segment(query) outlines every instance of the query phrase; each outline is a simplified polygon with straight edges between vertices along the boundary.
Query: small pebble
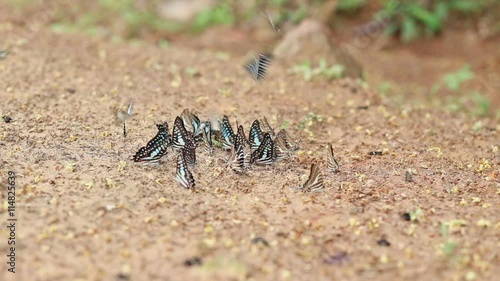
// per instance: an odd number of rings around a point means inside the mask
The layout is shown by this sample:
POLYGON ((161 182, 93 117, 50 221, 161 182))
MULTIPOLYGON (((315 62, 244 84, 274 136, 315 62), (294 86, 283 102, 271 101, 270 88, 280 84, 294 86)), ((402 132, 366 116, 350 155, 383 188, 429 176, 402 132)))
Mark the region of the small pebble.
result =
POLYGON ((401 217, 406 221, 410 221, 411 219, 410 213, 404 213, 400 215, 402 216, 401 217))
POLYGON ((382 155, 382 151, 372 151, 367 154, 373 156, 375 155, 380 156, 378 155, 382 155))
POLYGON ((260 237, 257 237, 251 240, 252 244, 262 245, 268 247, 269 247, 269 243, 264 239, 260 237))

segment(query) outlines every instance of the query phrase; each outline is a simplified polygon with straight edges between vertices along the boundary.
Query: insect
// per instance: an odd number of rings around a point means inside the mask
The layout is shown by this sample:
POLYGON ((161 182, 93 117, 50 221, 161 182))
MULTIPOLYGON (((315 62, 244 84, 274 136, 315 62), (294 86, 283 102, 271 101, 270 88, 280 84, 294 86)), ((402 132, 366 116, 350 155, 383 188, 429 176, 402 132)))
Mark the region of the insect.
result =
POLYGON ((180 116, 182 118, 185 128, 190 128, 194 135, 201 133, 200 131, 200 127, 201 123, 199 118, 193 113, 188 109, 184 109, 180 116))
POLYGON ((126 123, 125 121, 131 118, 133 113, 133 103, 131 100, 130 102, 126 112, 120 108, 117 109, 116 116, 119 121, 123 122, 123 134, 125 138, 127 134, 126 131, 126 123))
POLYGON ((174 122, 173 129, 173 134, 172 138, 173 146, 176 150, 177 149, 183 148, 186 143, 187 139, 192 137, 192 135, 188 134, 188 132, 186 129, 182 120, 179 116, 177 116, 174 122))
POLYGON ((205 130, 202 130, 203 143, 204 149, 209 155, 212 155, 213 153, 213 148, 211 138, 209 138, 205 130))
POLYGON ((274 58, 274 54, 267 52, 263 52, 265 53, 260 53, 257 57, 250 61, 245 64, 244 67, 254 80, 258 82, 266 79, 267 75, 267 69, 274 58))
POLYGON ((145 162, 145 164, 158 164, 161 157, 167 154, 167 149, 172 143, 171 135, 168 130, 168 125, 165 121, 164 123, 156 125, 158 130, 157 134, 149 141, 145 147, 141 147, 137 153, 133 157, 133 162, 145 162))
POLYGON ((230 158, 229 157, 228 165, 234 172, 238 173, 242 173, 244 172, 245 160, 245 156, 243 147, 238 138, 235 140, 235 144, 232 150, 232 154, 230 158))
POLYGON ((192 139, 187 139, 185 144, 183 148, 182 147, 182 152, 183 156, 186 161, 187 164, 193 166, 196 164, 196 145, 192 139))
POLYGON ((260 9, 263 15, 269 23, 274 30, 282 37, 283 35, 281 31, 274 22, 272 18, 268 16, 268 15, 262 8, 260 9))
POLYGON ((184 188, 189 189, 194 189, 195 187, 195 181, 193 176, 191 172, 190 172, 186 163, 186 159, 185 159, 183 154, 181 153, 180 152, 177 158, 177 164, 176 175, 175 180, 183 186, 184 188))
POLYGON ((226 149, 230 149, 233 145, 233 143, 235 135, 228 118, 225 114, 223 118, 221 126, 221 132, 223 148, 226 149))
POLYGON ((0 51, 0 60, 2 60, 6 59, 8 55, 11 52, 9 51, 11 50, 8 49, 0 51))
POLYGON ((252 124, 250 128, 249 137, 249 139, 251 151, 253 151, 257 150, 261 143, 264 135, 261 129, 260 124, 258 120, 255 120, 252 124))
POLYGON ((285 129, 281 129, 276 136, 277 139, 281 139, 283 141, 285 148, 291 151, 292 152, 296 151, 300 149, 300 146, 298 142, 294 142, 288 135, 287 131, 285 129))
POLYGON ((284 138, 284 134, 281 134, 279 132, 274 141, 274 153, 275 161, 280 161, 290 157, 292 153, 292 151, 287 148, 285 139, 284 138))
POLYGON ((235 137, 236 138, 235 145, 236 147, 236 143, 237 143, 243 147, 244 149, 246 146, 247 141, 244 133, 244 129, 242 125, 239 125, 238 128, 237 133, 235 137))
POLYGON ((264 115, 263 119, 260 120, 260 124, 263 132, 266 133, 270 133, 273 138, 275 136, 275 132, 273 128, 270 125, 266 117, 264 115))
POLYGON ((310 170, 310 174, 306 182, 299 189, 303 192, 319 192, 323 190, 324 190, 324 186, 323 179, 321 172, 319 169, 319 165, 315 164, 312 164, 310 170))
POLYGON ((334 157, 333 149, 331 144, 328 144, 327 147, 327 167, 328 171, 335 173, 339 172, 339 164, 337 161, 334 157))
POLYGON ((251 155, 250 163, 252 163, 264 165, 268 165, 273 163, 275 159, 274 152, 274 144, 269 133, 265 133, 263 140, 258 149, 254 151, 251 155))

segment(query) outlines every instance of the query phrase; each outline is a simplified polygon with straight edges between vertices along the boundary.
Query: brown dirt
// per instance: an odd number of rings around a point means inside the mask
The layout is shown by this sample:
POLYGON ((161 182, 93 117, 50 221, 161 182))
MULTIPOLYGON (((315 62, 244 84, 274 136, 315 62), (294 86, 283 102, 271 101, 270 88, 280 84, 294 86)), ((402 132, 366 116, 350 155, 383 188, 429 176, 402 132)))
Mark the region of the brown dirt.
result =
MULTIPOLYGON (((242 70, 243 57, 238 56, 222 57, 213 52, 174 47, 163 50, 154 47, 104 43, 100 40, 72 35, 57 36, 42 31, 0 63, 1 114, 11 116, 15 122, 0 125, 1 181, 5 184, 8 170, 17 173, 17 270, 16 276, 6 272, 6 262, 0 262, 0 280, 123 280, 128 273, 131 280, 435 280, 493 280, 500 274, 499 155, 499 126, 492 120, 484 118, 482 129, 472 130, 476 121, 463 114, 452 114, 440 109, 420 109, 410 103, 400 105, 349 80, 304 82, 302 78, 289 74, 277 61, 272 67, 267 82, 256 84, 242 70), (212 158, 200 152, 197 166, 193 171, 197 184, 197 193, 188 192, 174 182, 174 153, 170 153, 159 167, 145 167, 130 160, 130 156, 156 133, 155 123, 172 120, 185 108, 194 108, 202 119, 226 114, 247 128, 254 119, 267 116, 276 128, 288 120, 290 135, 302 141, 302 149, 294 159, 268 167, 259 167, 242 176, 223 170, 218 159, 228 155, 220 151, 212 158), (320 163, 324 169, 324 144, 332 142, 341 167, 340 174, 325 174, 326 192, 314 195, 291 192, 290 188, 302 183, 311 163, 320 163), (128 137, 124 139, 119 125, 115 124, 113 108, 127 104, 131 98, 135 102, 136 115, 128 124, 128 137), (302 131, 296 128, 309 112, 323 116, 323 122, 315 122, 302 131), (204 264, 199 267, 184 267, 184 260, 199 256, 204 264), (417 221, 405 221, 400 215, 422 209, 417 221), (329 265, 324 260, 346 251, 347 258, 329 265), (252 245, 251 240, 262 236, 270 247, 252 245), (414 182, 405 182, 404 175, 409 168, 414 172, 414 182), (442 223, 451 223, 447 238, 442 233, 442 223), (195 68, 201 76, 186 75, 186 68, 195 68), (376 244, 382 237, 391 243, 387 248, 376 244), (367 156, 373 150, 384 150, 382 156, 367 156), (447 253, 448 244, 456 247, 447 253)), ((2 192, 2 217, 6 216, 6 193, 2 192)), ((7 252, 7 244, 2 242, 0 248, 2 255, 7 252)), ((2 227, 2 237, 7 237, 7 229, 2 227)))

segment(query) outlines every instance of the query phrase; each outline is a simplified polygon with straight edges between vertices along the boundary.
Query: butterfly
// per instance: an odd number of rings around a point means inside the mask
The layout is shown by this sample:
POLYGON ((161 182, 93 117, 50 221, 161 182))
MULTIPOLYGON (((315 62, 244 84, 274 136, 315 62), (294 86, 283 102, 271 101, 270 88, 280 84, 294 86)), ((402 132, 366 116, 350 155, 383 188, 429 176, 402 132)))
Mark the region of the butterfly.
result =
POLYGON ((244 172, 245 162, 245 155, 243 146, 240 142, 238 138, 236 138, 234 147, 230 150, 232 150, 232 154, 230 158, 229 159, 228 165, 234 172, 238 173, 242 173, 244 172))
POLYGON ((185 159, 183 154, 181 153, 180 152, 177 158, 177 164, 176 175, 175 180, 179 183, 185 188, 190 189, 194 189, 195 187, 195 181, 193 176, 191 172, 190 172, 186 163, 186 159, 185 159))
POLYGON ((125 122, 126 120, 131 118, 133 113, 133 103, 131 100, 130 102, 126 112, 120 108, 117 109, 116 116, 119 121, 123 122, 123 134, 125 138, 126 136, 126 126, 125 122))
POLYGON ((286 149, 290 150, 292 152, 296 151, 300 149, 300 147, 299 143, 295 142, 289 137, 287 132, 285 129, 281 129, 276 136, 276 138, 278 138, 282 140, 284 145, 286 149))
POLYGON ((270 125, 266 117, 264 115, 263 119, 260 120, 260 124, 263 132, 266 133, 270 133, 273 138, 275 136, 275 132, 273 128, 270 125))
POLYGON ((260 53, 257 58, 255 58, 244 65, 244 67, 251 76, 255 81, 261 81, 266 79, 267 75, 267 69, 272 61, 273 61, 274 56, 272 53, 264 52, 265 53, 260 53))
POLYGON ((174 122, 173 129, 173 134, 172 138, 173 146, 174 148, 179 149, 184 147, 188 138, 192 138, 192 134, 189 134, 185 127, 183 122, 181 118, 177 116, 174 122))
POLYGON ((290 157, 292 155, 292 151, 288 148, 286 144, 286 140, 284 138, 284 134, 280 134, 281 130, 274 140, 274 153, 275 161, 280 161, 290 157))
POLYGON ((269 133, 265 133, 263 140, 258 149, 254 151, 251 155, 250 163, 252 163, 264 165, 268 165, 273 163, 275 159, 274 152, 274 144, 269 133))
MULTIPOLYGON (((212 155, 213 153, 213 148, 212 144, 211 137, 209 138, 207 133, 206 130, 202 130, 203 143, 204 149, 209 155, 212 155)), ((210 130, 209 131, 210 133, 210 130)))
POLYGON ((180 116, 182 118, 184 125, 186 128, 190 128, 194 135, 195 135, 202 133, 199 131, 201 123, 199 118, 193 113, 188 109, 184 109, 180 116))
POLYGON ((237 133, 235 136, 236 140, 235 141, 235 148, 237 143, 243 147, 244 148, 246 147, 247 141, 244 133, 244 129, 242 125, 239 125, 238 128, 237 133))
POLYGON ((183 148, 181 149, 182 151, 183 156, 186 161, 187 164, 191 166, 194 166, 196 163, 196 145, 192 139, 187 139, 185 144, 183 148))
POLYGON ((167 149, 172 143, 171 135, 168 130, 168 125, 165 121, 164 123, 156 125, 158 130, 157 135, 149 141, 145 147, 141 147, 137 153, 133 157, 133 162, 144 162, 154 164, 158 164, 161 157, 167 154, 167 149))
POLYGON ((10 50, 9 49, 5 49, 7 50, 0 51, 0 60, 4 60, 8 55, 10 52, 10 50))
POLYGON ((251 151, 253 151, 257 150, 261 143, 264 135, 261 129, 260 124, 258 120, 255 120, 252 124, 250 128, 249 137, 249 139, 251 151))
POLYGON ((263 15, 269 23, 274 30, 279 34, 277 35, 283 36, 282 32, 281 31, 274 22, 272 18, 267 15, 269 14, 266 14, 264 10, 262 8, 260 9, 263 15))
POLYGON ((334 157, 333 149, 331 144, 328 144, 327 147, 327 165, 328 171, 335 173, 339 172, 339 164, 335 158, 334 157))
POLYGON ((226 149, 230 149, 233 145, 233 143, 235 135, 232 128, 228 118, 225 114, 223 117, 221 128, 221 132, 223 148, 226 149))
POLYGON ((305 192, 319 192, 323 190, 324 190, 324 186, 323 179, 321 172, 319 169, 319 165, 315 164, 312 164, 310 170, 310 174, 307 180, 299 189, 300 191, 305 192))

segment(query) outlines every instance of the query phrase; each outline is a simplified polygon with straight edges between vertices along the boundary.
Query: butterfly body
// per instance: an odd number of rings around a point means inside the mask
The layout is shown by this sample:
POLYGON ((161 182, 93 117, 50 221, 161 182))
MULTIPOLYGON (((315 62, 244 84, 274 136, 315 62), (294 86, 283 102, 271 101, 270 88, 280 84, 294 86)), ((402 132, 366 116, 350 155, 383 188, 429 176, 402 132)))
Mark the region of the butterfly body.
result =
POLYGON ((174 122, 173 128, 172 141, 173 147, 176 149, 180 149, 184 147, 188 139, 193 139, 193 135, 192 132, 188 132, 185 127, 181 117, 177 116, 174 122))

